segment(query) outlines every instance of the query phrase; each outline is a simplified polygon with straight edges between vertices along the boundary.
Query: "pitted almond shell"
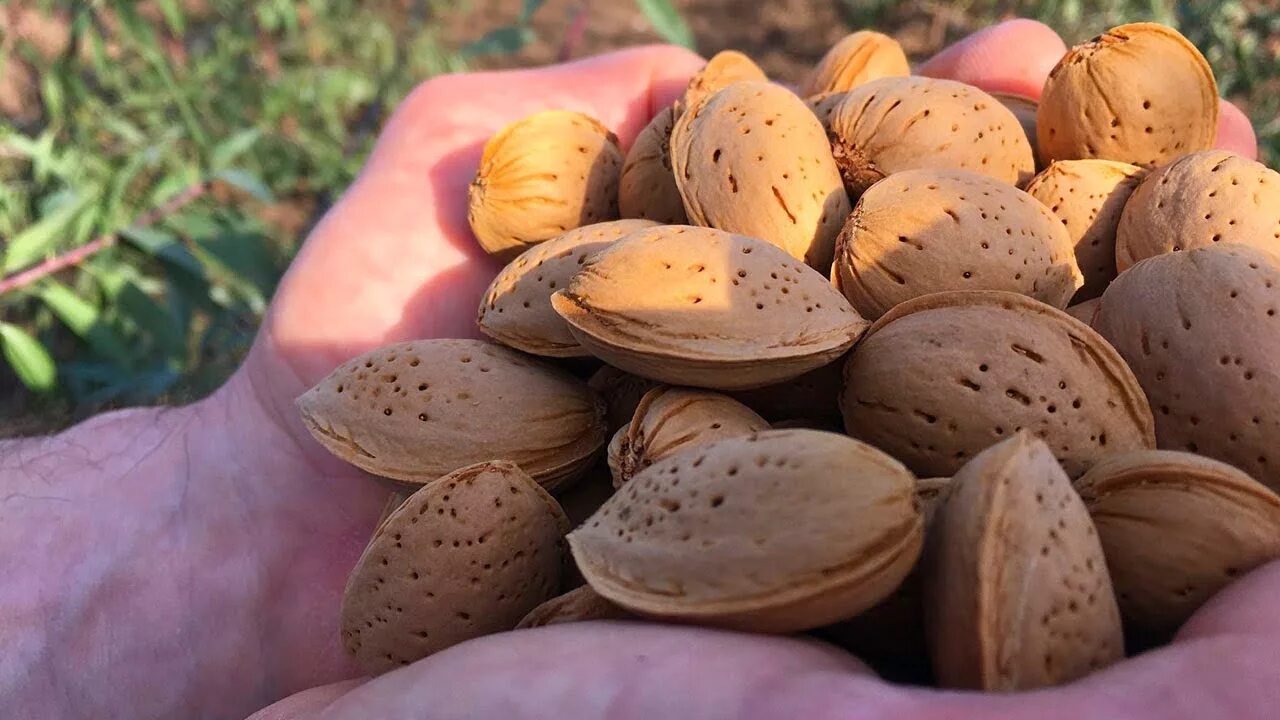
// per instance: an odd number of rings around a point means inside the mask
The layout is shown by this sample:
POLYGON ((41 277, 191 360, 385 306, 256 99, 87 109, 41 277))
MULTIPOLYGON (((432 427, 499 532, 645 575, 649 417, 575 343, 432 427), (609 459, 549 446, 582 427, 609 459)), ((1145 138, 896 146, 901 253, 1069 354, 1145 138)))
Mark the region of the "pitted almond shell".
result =
POLYGON ((922 539, 922 521, 915 504, 913 476, 898 462, 871 447, 841 435, 805 430, 784 430, 722 440, 670 456, 638 474, 586 524, 568 536, 573 555, 591 587, 608 600, 644 617, 761 632, 787 633, 829 624, 855 615, 890 595, 915 564, 922 539))
POLYGON ((751 59, 742 53, 734 50, 724 50, 712 57, 702 69, 691 78, 681 98, 676 101, 673 107, 674 117, 677 119, 688 111, 697 109, 700 104, 721 90, 736 82, 768 82, 768 76, 751 59))
POLYGON ((935 673, 942 687, 1011 691, 1050 686, 1070 681, 1123 659, 1124 653, 1120 615, 1098 535, 1084 505, 1046 444, 1022 432, 980 453, 956 474, 928 535, 923 566, 926 630, 935 673))
POLYGON ((1155 415, 1156 435, 1160 449, 1184 450, 1221 460, 1241 469, 1275 490, 1280 489, 1280 329, 1280 259, 1261 250, 1240 244, 1221 244, 1203 248, 1153 257, 1122 273, 1106 292, 1093 325, 1123 356, 1145 391, 1155 415))
POLYGON ((632 419, 615 434, 608 447, 607 459, 615 487, 621 487, 638 472, 673 453, 720 439, 745 435, 768 429, 770 424, 745 405, 723 394, 696 389, 661 386, 648 392, 641 400, 632 419))
POLYGON ((1171 451, 1144 451, 1106 457, 1075 483, 1097 527, 1127 629, 1153 637, 1168 638, 1208 599, 1239 577, 1280 556, 1280 497, 1231 465, 1191 454, 1171 451))
POLYGON ((871 187, 861 198, 840 234, 831 278, 862 317, 875 319, 902 302, 922 295, 951 290, 1001 290, 1023 294, 1059 308, 1064 308, 1082 281, 1067 231, 1042 203, 1017 188, 982 175, 964 171, 924 169, 899 172, 871 187))
POLYGON ((535 628, 568 623, 601 620, 620 620, 633 619, 634 615, 603 598, 589 586, 583 585, 564 594, 546 601, 534 609, 519 622, 517 629, 535 628))
POLYGON ((661 384, 657 381, 628 373, 609 365, 604 365, 592 375, 587 384, 602 397, 606 404, 606 417, 610 438, 623 425, 630 421, 644 394, 661 384))
POLYGON ((567 521, 555 500, 525 473, 511 463, 495 461, 468 466, 418 490, 380 526, 347 580, 341 608, 341 633, 343 644, 365 674, 381 674, 472 638, 512 629, 532 609, 555 594, 559 586, 567 521))
POLYGON ((616 136, 593 118, 577 112, 552 110, 537 113, 507 126, 485 144, 477 173, 468 192, 468 222, 481 247, 489 254, 507 261, 530 246, 557 236, 574 228, 619 218, 618 187, 623 158, 616 136))
POLYGON ((1074 248, 1075 258, 1084 278, 1084 284, 1073 298, 1079 302, 1099 297, 1117 273, 1116 262, 1116 234, 1125 206, 1145 174, 1144 170, 1136 166, 1104 160, 1068 160, 1055 162, 1028 184, 1027 192, 1049 208, 1062 224, 1074 248))
POLYGON ((770 422, 803 420, 814 423, 836 427, 840 425, 839 395, 842 382, 843 363, 837 360, 783 383, 732 393, 732 397, 749 407, 770 422))
POLYGON ((313 436, 334 455, 362 469, 413 486, 431 482, 454 470, 495 456, 510 459, 548 488, 577 477, 586 470, 606 440, 603 403, 587 385, 566 372, 500 346, 476 340, 419 340, 389 345, 347 361, 296 401, 304 423, 313 436))
POLYGON ((672 384, 727 390, 746 389, 784 382, 830 362, 846 352, 867 325, 825 278, 779 249, 762 241, 707 228, 664 226, 635 232, 591 258, 565 288, 552 297, 553 308, 569 323, 577 340, 597 357, 622 370, 672 384))
POLYGON ((830 266, 835 237, 851 208, 821 124, 804 102, 785 88, 765 82, 743 82, 729 86, 677 120, 671 136, 671 152, 674 174, 690 223, 764 239, 825 274, 830 266))
POLYGON ((1019 122, 1033 151, 1036 161, 1035 167, 1037 171, 1042 171, 1046 165, 1039 156, 1037 133, 1037 120, 1039 101, 1016 93, 994 92, 990 94, 1012 112, 1019 122))
POLYGON ((1185 156, 1153 172, 1138 187, 1125 207, 1117 230, 1116 261, 1121 272, 1147 257, 1222 243, 1235 243, 1252 246, 1273 253, 1280 253, 1280 174, 1259 163, 1225 151, 1212 150, 1185 156))
POLYGON ((1140 386, 1118 353, 1093 330, 1059 310, 1017 294, 989 291, 941 293, 911 300, 895 308, 875 323, 847 360, 842 407, 847 432, 893 455, 922 477, 951 475, 986 447, 1023 430, 1047 443, 1071 477, 1078 477, 1103 456, 1120 451, 1155 447, 1152 413, 1140 386))
POLYGON ((1046 162, 1093 158, 1115 160, 1145 167, 1160 166, 1182 155, 1211 148, 1216 138, 1219 110, 1218 88, 1211 67, 1196 47, 1174 29, 1155 23, 1136 23, 1117 27, 1090 41, 1072 48, 1051 72, 1045 86, 1038 115, 1038 139, 1041 156, 1046 162))
POLYGON ((1065 308, 1067 313, 1081 322, 1091 326, 1101 303, 1101 297, 1096 297, 1065 308))
POLYGON ((1016 116, 994 97, 974 87, 953 81, 919 77, 879 79, 849 92, 830 116, 829 126, 832 148, 850 196, 856 199, 873 184, 895 173, 913 169, 970 170, 1014 186, 1023 184, 1034 175, 1035 161, 1028 141, 1016 116))
POLYGON ((889 36, 873 31, 859 31, 848 35, 832 47, 800 84, 799 93, 803 98, 828 92, 844 92, 855 88, 870 81, 886 77, 904 77, 910 75, 910 65, 900 44, 889 36))
POLYGON ((669 151, 669 142, 674 120, 673 109, 669 106, 658 113, 642 131, 626 155, 619 184, 619 209, 622 217, 647 219, 666 224, 683 224, 687 222, 683 203, 673 175, 669 151))
POLYGON ((577 357, 590 355, 575 340, 564 322, 551 307, 550 294, 564 287, 590 256, 626 234, 657 224, 646 220, 619 220, 577 228, 528 249, 504 268, 492 281, 480 305, 477 321, 480 330, 493 339, 521 351, 547 357, 577 357))

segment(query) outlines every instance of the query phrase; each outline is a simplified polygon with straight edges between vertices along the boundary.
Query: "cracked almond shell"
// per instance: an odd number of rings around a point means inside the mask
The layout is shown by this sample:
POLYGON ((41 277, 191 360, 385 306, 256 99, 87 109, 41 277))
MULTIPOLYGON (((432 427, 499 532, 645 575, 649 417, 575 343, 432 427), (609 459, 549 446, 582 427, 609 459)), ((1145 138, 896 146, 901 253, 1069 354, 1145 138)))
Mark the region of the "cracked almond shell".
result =
POLYGON ((830 266, 835 237, 851 209, 821 124, 804 102, 783 87, 763 82, 744 82, 726 87, 677 121, 671 136, 671 154, 674 174, 690 223, 764 239, 825 274, 830 266))
POLYGON ((1105 160, 1059 160, 1036 176, 1027 187, 1027 192, 1049 208, 1062 224, 1073 246, 1076 260, 1085 282, 1073 299, 1077 302, 1099 297, 1116 274, 1116 243, 1117 229, 1127 202, 1145 175, 1145 171, 1137 166, 1105 160))
POLYGON ((1215 150, 1191 154, 1153 172, 1138 187, 1125 207, 1117 229, 1116 262, 1121 271, 1148 257, 1222 243, 1235 243, 1252 246, 1274 253, 1280 252, 1280 174, 1261 164, 1228 152, 1215 150))
POLYGON ((494 278, 481 302, 477 318, 479 329, 491 338, 508 346, 532 354, 551 357, 581 357, 590 355, 575 340, 564 322, 551 308, 550 297, 557 289, 564 287, 588 257, 630 232, 655 225, 647 220, 619 220, 577 228, 528 249, 510 263, 494 278))
POLYGON ((622 217, 648 219, 664 224, 685 224, 687 220, 682 200, 673 175, 669 150, 669 142, 674 122, 673 108, 669 106, 659 112, 642 131, 626 155, 619 184, 619 209, 622 217))
POLYGON ((953 477, 946 498, 929 530, 923 566, 926 630, 935 673, 942 687, 1007 691, 1031 689, 1065 683, 1121 660, 1124 654, 1121 621, 1098 534, 1084 505, 1046 444, 1022 432, 978 454, 953 477))
POLYGON ((519 622, 517 629, 540 627, 569 623, 602 620, 620 620, 633 619, 634 615, 603 598, 589 586, 583 585, 564 594, 548 600, 535 608, 519 622))
POLYGON ((657 461, 681 450, 724 438, 740 436, 769 429, 769 423, 745 405, 723 394, 695 389, 661 386, 646 393, 639 403, 632 419, 617 432, 608 446, 607 459, 615 487, 621 487, 637 473, 657 461))
POLYGON ((831 278, 858 312, 868 319, 877 318, 901 302, 926 294, 951 290, 1001 290, 1023 294, 1059 308, 1065 307, 1082 281, 1067 231, 1041 202, 1012 186, 972 172, 928 169, 899 172, 869 188, 862 196, 839 236, 831 278))
POLYGON ((341 607, 341 639, 363 672, 378 675, 473 638, 513 629, 524 616, 558 590, 563 563, 563 537, 570 527, 556 501, 524 472, 509 462, 491 461, 462 468, 415 492, 381 524, 348 578, 341 607))
POLYGON ((1072 48, 1051 72, 1045 86, 1038 114, 1038 139, 1041 156, 1046 162, 1089 158, 1108 159, 1146 167, 1160 166, 1182 155, 1211 148, 1216 140, 1219 110, 1218 88, 1211 67, 1196 47, 1174 29, 1156 23, 1136 23, 1117 27, 1090 41, 1072 48))
POLYGON ((1152 413, 1136 379, 1114 348, 1093 330, 1061 311, 1021 295, 1004 292, 941 292, 902 303, 876 322, 848 358, 841 404, 847 432, 895 456, 920 476, 949 476, 988 446, 1023 430, 1046 441, 1071 477, 1078 477, 1105 454, 1155 447, 1152 413))
POLYGON ((673 105, 674 117, 677 119, 688 111, 697 109, 700 104, 721 90, 736 82, 768 82, 768 77, 758 65, 743 53, 733 50, 725 50, 718 53, 709 60, 706 65, 691 77, 684 93, 673 105))
POLYGON ((587 469, 606 440, 603 402, 586 384, 563 371, 501 346, 474 340, 420 340, 389 345, 347 361, 296 401, 305 426, 324 447, 341 459, 371 473, 413 485, 429 483, 461 467, 497 457, 512 461, 548 488, 575 478, 587 469))
POLYGON ((831 113, 829 123, 832 149, 851 198, 860 197, 871 185, 895 173, 914 169, 965 170, 982 174, 1011 185, 1022 185, 1035 174, 1035 162, 1030 144, 1016 116, 996 98, 972 86, 948 80, 912 77, 880 79, 851 91, 831 113))
POLYGON ((708 228, 665 226, 635 232, 590 259, 564 289, 552 296, 553 308, 568 321, 577 340, 597 357, 627 372, 672 384, 726 390, 748 389, 783 382, 833 361, 848 350, 867 325, 825 278, 769 243, 708 228))
POLYGON ((904 77, 910 75, 910 65, 901 45, 891 37, 874 31, 859 31, 847 35, 830 49, 800 84, 799 95, 807 97, 829 92, 846 92, 870 81, 886 77, 904 77))
POLYGON ((468 196, 468 222, 482 249, 494 256, 508 261, 530 246, 557 236, 571 229, 619 218, 618 190, 623 158, 616 136, 593 118, 578 112, 553 110, 540 112, 507 126, 485 144, 476 177, 470 185, 468 196))
POLYGON ((1243 472, 1225 463, 1186 453, 1170 451, 1146 451, 1106 457, 1075 483, 1096 525, 1127 629, 1150 637, 1168 638, 1217 591, 1260 565, 1280 557, 1280 497, 1243 472))
POLYGON ((840 435, 808 430, 782 430, 723 440, 670 456, 639 473, 587 523, 568 536, 574 558, 591 587, 603 597, 639 615, 657 619, 761 632, 788 633, 824 625, 855 615, 891 594, 914 565, 922 540, 922 523, 913 492, 914 478, 897 461, 867 445, 840 435))
POLYGON ((1280 259, 1263 251, 1240 244, 1223 244, 1153 257, 1120 274, 1104 294, 1093 326, 1120 352, 1141 384, 1155 414, 1156 436, 1160 449, 1183 450, 1211 457, 1238 467, 1275 490, 1280 488, 1280 345, 1280 259))

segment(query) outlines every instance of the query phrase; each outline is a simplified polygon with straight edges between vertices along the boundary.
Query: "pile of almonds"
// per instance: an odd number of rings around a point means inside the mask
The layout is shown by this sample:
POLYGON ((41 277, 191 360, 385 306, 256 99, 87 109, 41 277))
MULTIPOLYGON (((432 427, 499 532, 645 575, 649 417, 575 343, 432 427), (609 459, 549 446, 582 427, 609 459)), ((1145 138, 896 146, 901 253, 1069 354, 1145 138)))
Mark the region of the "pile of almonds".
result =
POLYGON ((479 306, 478 327, 490 339, 401 342, 350 360, 297 401, 306 426, 333 454, 386 481, 395 494, 345 589, 341 640, 366 672, 381 673, 475 637, 525 627, 598 619, 652 620, 766 633, 812 633, 850 648, 884 671, 947 687, 1012 690, 1064 683, 1169 639, 1194 611, 1234 579, 1280 554, 1280 257, 1280 174, 1213 147, 1218 119, 1217 84, 1203 56, 1173 29, 1134 23, 1070 50, 1050 76, 1041 101, 996 96, 956 82, 913 76, 898 42, 877 32, 857 32, 833 47, 795 92, 770 80, 740 52, 717 54, 625 152, 609 129, 579 112, 545 111, 512 124, 488 142, 468 198, 470 224, 482 248, 507 262, 479 306))

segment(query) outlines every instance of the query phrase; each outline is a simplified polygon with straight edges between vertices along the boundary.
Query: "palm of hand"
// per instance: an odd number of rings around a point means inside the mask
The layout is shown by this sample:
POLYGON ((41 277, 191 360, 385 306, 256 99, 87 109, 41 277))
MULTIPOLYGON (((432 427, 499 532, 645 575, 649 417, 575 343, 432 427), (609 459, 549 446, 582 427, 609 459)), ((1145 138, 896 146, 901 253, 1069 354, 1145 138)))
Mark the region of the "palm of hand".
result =
MULTIPOLYGON (((497 268, 471 240, 462 200, 485 140, 507 122, 542 108, 565 107, 593 114, 629 143, 652 114, 676 95, 700 61, 688 54, 668 48, 631 51, 573 66, 517 73, 456 76, 428 82, 410 96, 389 123, 362 176, 310 237, 282 285, 250 359, 221 395, 248 409, 236 431, 252 452, 254 468, 274 478, 291 499, 271 554, 294 553, 293 583, 315 591, 291 596, 265 611, 281 622, 304 617, 314 630, 288 636, 275 651, 277 691, 297 689, 355 674, 337 647, 336 615, 342 583, 382 504, 386 490, 326 455, 296 422, 292 399, 342 360, 372 347, 408 337, 473 337, 475 304, 497 268)), ((429 716, 794 717, 1084 717, 1197 717, 1222 714, 1223 702, 1239 703, 1234 717, 1266 712, 1278 691, 1268 679, 1280 622, 1268 616, 1268 602, 1280 596, 1280 567, 1257 572, 1211 604, 1185 628, 1176 645, 1058 690, 995 698, 902 689, 879 682, 848 656, 808 642, 695 630, 613 624, 554 628, 474 641, 362 686, 350 682, 310 691, 264 712, 263 718, 306 717, 328 707, 327 717, 390 717, 430 707, 429 716)), ((1013 22, 993 29, 929 62, 923 70, 994 89, 1035 95, 1063 48, 1057 36, 1037 24, 1013 22)), ((1252 155, 1252 133, 1237 112, 1227 112, 1222 143, 1252 155)))

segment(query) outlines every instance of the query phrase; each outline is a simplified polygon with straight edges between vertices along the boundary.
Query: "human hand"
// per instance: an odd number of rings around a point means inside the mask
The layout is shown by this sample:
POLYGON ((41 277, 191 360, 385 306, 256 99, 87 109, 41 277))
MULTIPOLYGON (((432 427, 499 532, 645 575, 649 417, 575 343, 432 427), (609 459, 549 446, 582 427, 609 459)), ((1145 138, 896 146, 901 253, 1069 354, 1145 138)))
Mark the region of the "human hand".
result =
MULTIPOLYGON (((1262 716, 1276 699, 1271 667, 1280 618, 1268 619, 1267 605, 1280 597, 1280 565, 1258 572, 1217 599, 1186 627, 1175 646, 1128 662, 1064 688, 997 698, 901 688, 880 682, 848 655, 810 641, 622 623, 593 623, 526 631, 473 641, 367 683, 350 681, 305 692, 262 712, 257 718, 491 717, 517 717, 879 718, 1011 717, 1017 718, 1262 716)), ((595 102, 596 85, 583 78, 568 95, 534 99, 519 108, 484 97, 486 84, 505 75, 428 82, 420 92, 437 100, 432 103, 407 102, 390 125, 361 183, 388 173, 386 157, 401 157, 407 166, 373 190, 356 187, 311 239, 279 295, 259 351, 269 347, 277 357, 254 355, 289 369, 292 383, 265 380, 258 387, 281 390, 272 403, 282 418, 291 418, 293 390, 309 384, 350 355, 399 338, 472 335, 474 306, 495 269, 475 248, 463 216, 463 199, 482 141, 499 126, 536 109, 566 106, 594 113, 628 140, 669 94, 616 122, 605 99, 595 102), (422 138, 444 123, 474 122, 468 111, 491 119, 488 126, 438 140, 440 149, 429 153, 422 138), (349 301, 370 276, 385 281, 371 302, 353 307, 349 301), (464 94, 469 100, 460 109, 448 100, 464 94), (338 317, 336 327, 319 321, 338 317)), ((1038 97, 1046 75, 1066 49, 1056 34, 1038 23, 1014 21, 991 28, 940 54, 918 69, 923 74, 953 78, 991 90, 1038 97)), ((1219 145, 1253 158, 1257 153, 1252 128, 1238 109, 1224 103, 1219 145)), ((697 64, 672 50, 657 50, 679 69, 662 79, 669 90, 697 64)), ((581 65, 536 71, 523 77, 580 77, 581 65)), ((610 55, 587 65, 601 67, 620 58, 610 55)), ((303 449, 310 441, 295 429, 292 435, 303 449)))

